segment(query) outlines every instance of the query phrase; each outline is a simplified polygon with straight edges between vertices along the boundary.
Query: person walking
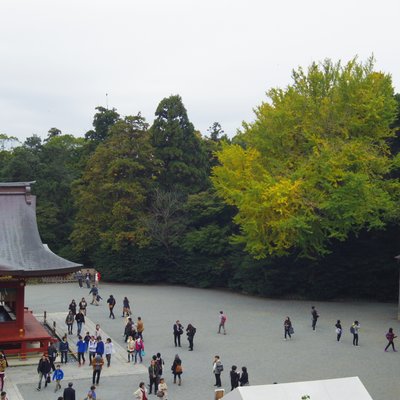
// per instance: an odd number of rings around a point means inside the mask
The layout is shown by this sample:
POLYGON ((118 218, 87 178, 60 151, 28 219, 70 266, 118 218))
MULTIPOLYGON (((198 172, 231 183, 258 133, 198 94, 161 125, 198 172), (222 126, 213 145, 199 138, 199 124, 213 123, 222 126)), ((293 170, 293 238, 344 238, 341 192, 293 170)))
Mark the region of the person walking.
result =
POLYGON ((173 324, 173 329, 174 341, 175 347, 179 346, 180 348, 181 346, 180 338, 183 333, 184 328, 183 327, 179 320, 178 319, 174 325, 173 324))
POLYGON ((73 299, 70 304, 69 307, 69 309, 75 317, 76 314, 77 306, 75 300, 73 299))
POLYGON ((61 354, 61 363, 67 363, 68 361, 69 344, 65 335, 62 340, 59 344, 59 350, 61 354))
POLYGON ((76 344, 78 355, 78 359, 79 367, 82 365, 84 365, 86 360, 85 361, 85 356, 84 356, 86 348, 86 345, 81 336, 78 337, 78 341, 76 344))
POLYGON ((89 344, 91 337, 89 332, 86 332, 86 334, 83 339, 85 343, 85 353, 87 353, 89 348, 89 344))
POLYGON ((74 315, 71 310, 68 313, 68 314, 65 321, 66 324, 68 329, 68 334, 73 334, 73 333, 74 315))
POLYGON ((90 304, 98 306, 99 305, 98 302, 97 297, 99 292, 97 287, 94 285, 93 285, 89 293, 89 295, 92 294, 92 302, 90 304))
POLYGON ((79 308, 83 315, 86 316, 87 307, 87 303, 84 297, 83 297, 79 303, 79 308))
POLYGON ((134 333, 133 335, 134 329, 133 330, 134 325, 132 320, 129 316, 128 319, 124 329, 125 342, 127 342, 128 338, 130 337, 134 337, 134 333))
POLYGON ((289 317, 287 316, 284 322, 284 340, 287 340, 287 337, 288 335, 291 340, 292 327, 292 323, 289 317))
POLYGON ((189 324, 186 329, 187 338, 189 343, 189 351, 193 351, 193 347, 194 345, 193 343, 194 337, 196 333, 196 328, 191 324, 189 324))
POLYGON ((48 381, 48 376, 51 370, 51 366, 49 361, 45 354, 43 354, 38 364, 37 371, 39 375, 39 380, 37 390, 40 391, 41 389, 41 382, 44 377, 45 387, 47 387, 48 381))
POLYGON ((113 343, 112 342, 111 338, 107 338, 106 340, 105 347, 105 354, 107 363, 107 367, 110 367, 111 359, 112 354, 115 352, 113 343))
POLYGON ((92 365, 92 361, 95 357, 96 355, 97 341, 94 336, 91 336, 88 347, 89 353, 89 365, 92 365))
POLYGON ((141 364, 143 360, 144 344, 143 340, 138 336, 135 341, 135 365, 137 362, 137 357, 139 354, 140 362, 141 364))
POLYGON ((113 295, 110 295, 107 301, 109 308, 110 313, 109 314, 109 318, 111 318, 115 319, 115 314, 114 316, 113 310, 116 304, 116 301, 113 295))
POLYGON ((139 387, 133 394, 137 400, 148 400, 147 391, 146 387, 144 382, 140 382, 139 387))
POLYGON ((227 318, 224 312, 221 310, 219 314, 219 323, 218 334, 222 333, 221 332, 221 328, 223 331, 224 335, 226 335, 225 325, 227 318))
POLYGON ((61 369, 60 365, 57 365, 56 370, 53 372, 52 381, 56 381, 56 386, 54 392, 57 392, 60 388, 61 390, 61 382, 64 377, 64 373, 61 369))
POLYGON ((101 355, 99 354, 98 353, 92 362, 93 369, 92 382, 93 385, 99 385, 100 376, 101 374, 102 368, 104 364, 104 361, 101 355))
POLYGON ((130 305, 130 303, 127 297, 124 297, 123 301, 123 305, 122 316, 123 317, 127 316, 128 318, 131 314, 130 305))
POLYGON ((337 337, 337 342, 339 342, 341 338, 342 334, 342 328, 341 321, 339 320, 337 320, 337 323, 335 325, 337 337))
POLYGON ((245 386, 249 385, 249 375, 248 377, 247 367, 243 366, 242 368, 242 372, 239 380, 240 384, 240 386, 245 386))
POLYGON ((74 383, 70 382, 68 383, 68 387, 64 389, 63 396, 63 400, 76 400, 75 389, 73 389, 73 384, 74 383))
POLYGON ((144 324, 140 316, 139 316, 137 320, 136 327, 137 333, 139 337, 143 340, 143 338, 144 324))
POLYGON ((57 352, 57 348, 54 342, 53 342, 48 346, 47 350, 48 358, 50 362, 52 370, 55 371, 56 368, 55 367, 54 363, 58 354, 57 352))
POLYGON ((157 397, 161 399, 162 400, 168 400, 168 391, 167 393, 168 387, 166 383, 164 378, 160 378, 159 384, 158 385, 158 389, 156 393, 157 397))
POLYGON ((360 325, 358 321, 356 320, 355 320, 350 329, 350 331, 353 335, 353 346, 358 346, 359 335, 360 325))
POLYGON ((77 336, 80 336, 82 328, 82 326, 85 322, 85 318, 84 315, 80 309, 76 315, 75 314, 75 319, 77 323, 77 336))
POLYGON ((240 375, 237 371, 237 366, 235 365, 233 365, 230 372, 231 387, 231 391, 238 387, 239 385, 239 381, 240 375))
POLYGON ((157 393, 158 379, 158 367, 156 361, 153 359, 152 359, 148 368, 149 378, 149 394, 152 394, 152 389, 154 384, 154 391, 155 395, 157 393))
POLYGON ((7 362, 3 354, 0 354, 0 391, 3 391, 4 387, 5 373, 7 366, 7 362))
POLYGON ((100 324, 96 324, 95 329, 94 336, 96 339, 97 340, 100 335, 101 337, 101 329, 100 324))
POLYGON ((317 311, 314 306, 311 307, 312 323, 312 329, 315 331, 318 318, 319 318, 319 315, 317 311))
POLYGON ((386 338, 388 341, 388 343, 386 347, 385 348, 385 352, 387 352, 387 350, 391 345, 393 350, 395 353, 397 350, 395 349, 394 342, 394 338, 398 337, 394 334, 393 329, 394 328, 389 328, 388 332, 386 334, 386 338))
POLYGON ((182 362, 178 354, 176 354, 172 365, 171 368, 172 374, 174 375, 174 379, 173 383, 176 384, 176 379, 178 376, 178 384, 180 387, 182 382, 181 380, 181 376, 183 372, 182 362))
POLYGON ((216 384, 215 382, 214 386, 221 387, 221 374, 223 370, 223 365, 218 355, 217 354, 214 358, 213 365, 213 372, 215 376, 216 384))

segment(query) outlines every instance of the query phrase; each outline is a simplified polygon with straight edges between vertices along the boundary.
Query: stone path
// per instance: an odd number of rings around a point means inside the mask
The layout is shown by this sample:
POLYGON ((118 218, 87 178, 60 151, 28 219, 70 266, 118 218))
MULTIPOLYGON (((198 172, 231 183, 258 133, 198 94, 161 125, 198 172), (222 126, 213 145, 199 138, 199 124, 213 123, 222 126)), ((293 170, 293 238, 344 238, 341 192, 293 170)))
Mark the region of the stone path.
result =
MULTIPOLYGON (((385 334, 390 325, 400 335, 400 323, 396 320, 397 312, 396 304, 388 304, 360 302, 315 302, 320 315, 316 332, 311 331, 310 310, 311 302, 262 299, 223 291, 198 289, 172 286, 157 286, 113 284, 101 284, 100 289, 101 296, 106 300, 111 293, 117 299, 116 320, 109 319, 107 306, 104 301, 99 307, 89 306, 87 316, 93 323, 99 323, 107 335, 124 349, 123 336, 124 319, 118 316, 124 295, 129 298, 134 317, 141 316, 145 324, 144 339, 147 353, 142 371, 112 363, 110 370, 104 372, 97 393, 100 400, 133 399, 132 394, 141 380, 148 383, 146 369, 152 354, 161 352, 166 364, 164 373, 169 390, 169 400, 212 400, 214 396, 214 379, 211 368, 213 356, 219 353, 225 368, 222 377, 223 387, 229 392, 229 372, 231 365, 247 366, 251 384, 262 384, 359 376, 374 400, 396 400, 400 398, 400 383, 399 379, 400 353, 383 352, 386 343, 385 334), (184 326, 191 322, 197 329, 193 352, 188 351, 186 338, 182 337, 182 349, 173 346, 172 326, 176 319, 180 319, 184 326), (173 385, 170 367, 176 352, 181 356, 184 370, 182 386, 173 385), (360 347, 352 346, 349 326, 356 318, 361 322, 360 347), (291 318, 296 332, 291 341, 283 341, 283 321, 288 314, 291 318), (219 309, 227 313, 227 335, 217 335, 219 309), (336 343, 334 323, 341 318, 344 331, 342 342, 336 343)), ((77 284, 49 285, 27 285, 26 303, 34 312, 65 313, 72 298, 79 302, 82 297, 88 297, 88 290, 79 288, 77 284)), ((15 383, 23 398, 10 396, 10 400, 54 400, 58 397, 49 389, 36 392, 36 367, 17 367, 7 369, 7 375, 15 383)), ((77 399, 83 399, 91 383, 91 370, 86 366, 79 369, 76 364, 66 366, 64 387, 71 379, 77 391, 77 399)), ((9 379, 6 384, 6 391, 11 393, 9 379)), ((400 350, 400 342, 397 338, 397 346, 400 350)), ((150 400, 157 398, 151 395, 150 400)))

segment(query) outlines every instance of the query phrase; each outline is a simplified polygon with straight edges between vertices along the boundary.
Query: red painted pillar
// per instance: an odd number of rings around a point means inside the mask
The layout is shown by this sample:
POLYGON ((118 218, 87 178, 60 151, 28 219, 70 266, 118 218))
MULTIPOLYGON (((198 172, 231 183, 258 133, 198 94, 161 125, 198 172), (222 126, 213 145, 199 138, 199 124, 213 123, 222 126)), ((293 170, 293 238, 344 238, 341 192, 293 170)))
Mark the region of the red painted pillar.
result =
MULTIPOLYGON (((18 282, 17 292, 16 307, 16 316, 18 333, 20 340, 24 338, 25 334, 24 317, 24 311, 25 289, 25 280, 21 279, 18 282)), ((20 355, 21 359, 26 359, 26 342, 21 340, 21 351, 20 355)))

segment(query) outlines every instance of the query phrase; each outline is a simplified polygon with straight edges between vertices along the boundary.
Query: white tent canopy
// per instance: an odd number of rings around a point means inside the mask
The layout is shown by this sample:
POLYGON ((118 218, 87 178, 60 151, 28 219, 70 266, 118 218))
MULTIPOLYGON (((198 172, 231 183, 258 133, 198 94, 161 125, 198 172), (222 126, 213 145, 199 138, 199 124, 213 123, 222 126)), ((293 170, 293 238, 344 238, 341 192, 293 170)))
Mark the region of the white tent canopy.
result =
POLYGON ((224 396, 222 400, 301 400, 302 396, 309 395, 311 400, 373 400, 358 377, 350 377, 346 378, 323 380, 287 383, 268 385, 247 386, 238 388, 224 396))

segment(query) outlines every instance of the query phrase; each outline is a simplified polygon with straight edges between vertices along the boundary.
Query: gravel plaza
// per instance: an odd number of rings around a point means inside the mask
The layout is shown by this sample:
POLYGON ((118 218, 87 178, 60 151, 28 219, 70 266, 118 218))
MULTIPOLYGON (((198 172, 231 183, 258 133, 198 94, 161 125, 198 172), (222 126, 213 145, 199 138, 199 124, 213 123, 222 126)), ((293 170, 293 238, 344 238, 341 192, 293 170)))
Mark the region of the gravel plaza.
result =
MULTIPOLYGON (((358 376, 374 400, 392 400, 400 398, 400 353, 383 352, 387 342, 384 334, 392 326, 396 334, 400 333, 396 304, 365 302, 319 302, 265 299, 224 291, 160 285, 147 286, 143 285, 101 283, 99 289, 103 300, 98 307, 89 304, 87 316, 93 323, 99 323, 115 343, 125 347, 123 336, 124 320, 121 316, 123 296, 127 296, 130 302, 134 320, 141 315, 145 327, 144 338, 146 355, 143 364, 147 369, 152 355, 160 351, 165 362, 164 373, 168 387, 168 400, 205 400, 214 398, 214 376, 212 372, 213 355, 219 354, 224 367, 221 384, 226 391, 230 390, 229 372, 232 365, 237 365, 239 370, 244 366, 248 368, 250 384, 254 385, 358 376), (182 335, 182 348, 174 348, 172 326, 178 318, 185 327, 191 322, 197 329, 194 341, 194 351, 189 353, 186 336, 182 335), (179 353, 183 367, 182 386, 174 385, 170 369, 174 356, 179 353), (349 327, 355 319, 361 324, 359 347, 353 347, 349 327), (286 316, 290 316, 295 331, 292 340, 283 341, 283 322, 286 316), (227 335, 217 334, 220 309, 227 314, 227 335), (107 298, 112 293, 116 299, 115 320, 108 318, 107 298), (315 333, 311 328, 310 306, 315 304, 320 316, 315 333), (337 343, 334 325, 337 319, 342 320, 343 334, 341 342, 337 343)), ((83 296, 90 303, 89 289, 79 288, 77 284, 28 284, 26 290, 26 305, 36 314, 66 311, 72 298, 79 302, 83 296)), ((99 400, 124 399, 134 399, 133 393, 140 381, 149 382, 145 368, 128 367, 112 360, 110 368, 104 372, 97 390, 99 400)), ((5 389, 13 382, 25 400, 56 400, 60 393, 54 393, 54 384, 40 392, 36 392, 37 380, 36 366, 8 367, 5 389)), ((91 384, 92 369, 87 365, 77 369, 77 363, 72 362, 63 367, 65 375, 63 388, 72 380, 77 393, 77 399, 84 398, 91 384)), ((74 335, 69 337, 71 341, 76 341, 76 328, 74 324, 74 335)), ((400 348, 400 340, 396 339, 395 344, 400 348)))

